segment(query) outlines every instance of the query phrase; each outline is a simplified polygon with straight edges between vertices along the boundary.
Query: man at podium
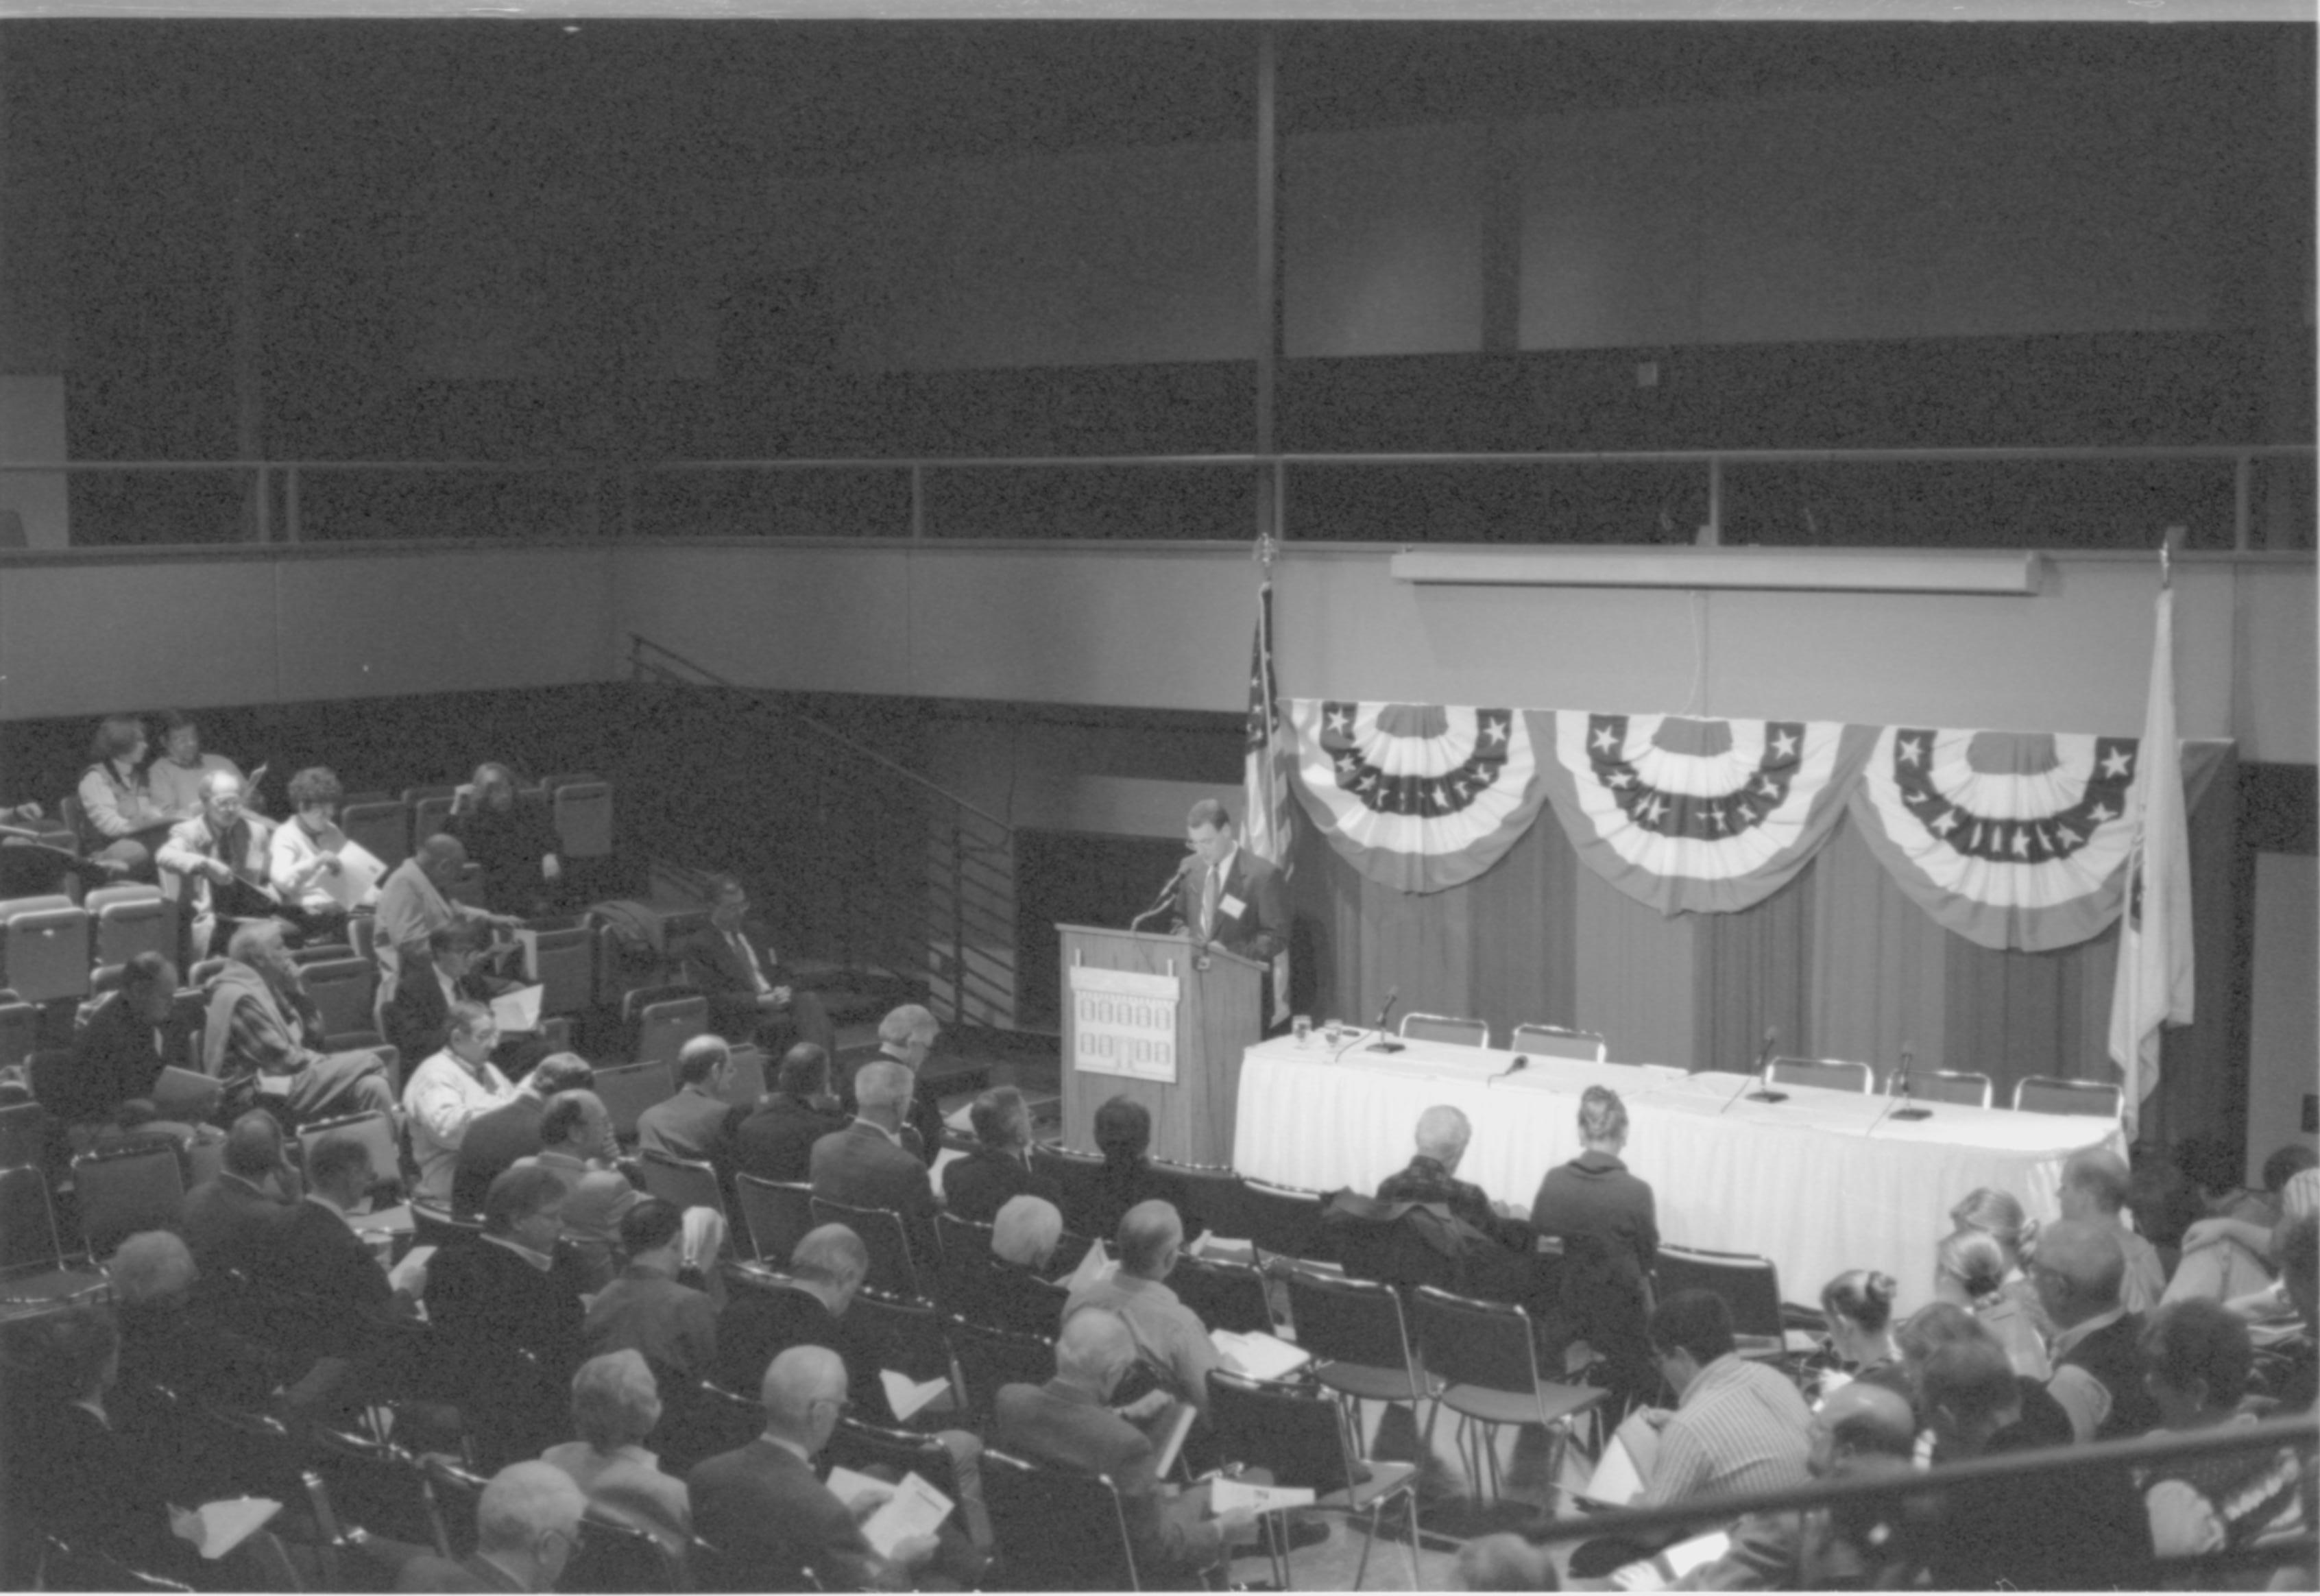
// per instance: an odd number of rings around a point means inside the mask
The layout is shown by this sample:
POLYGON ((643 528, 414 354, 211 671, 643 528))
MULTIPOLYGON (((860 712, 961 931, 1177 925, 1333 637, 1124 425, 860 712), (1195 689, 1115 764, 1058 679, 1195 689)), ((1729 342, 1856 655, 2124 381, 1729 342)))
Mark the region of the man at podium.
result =
POLYGON ((1176 896, 1177 927, 1211 950, 1228 952, 1268 965, 1285 947, 1289 924, 1278 866, 1240 848, 1233 820, 1220 801, 1204 798, 1194 804, 1187 816, 1187 836, 1191 855, 1181 869, 1176 896))

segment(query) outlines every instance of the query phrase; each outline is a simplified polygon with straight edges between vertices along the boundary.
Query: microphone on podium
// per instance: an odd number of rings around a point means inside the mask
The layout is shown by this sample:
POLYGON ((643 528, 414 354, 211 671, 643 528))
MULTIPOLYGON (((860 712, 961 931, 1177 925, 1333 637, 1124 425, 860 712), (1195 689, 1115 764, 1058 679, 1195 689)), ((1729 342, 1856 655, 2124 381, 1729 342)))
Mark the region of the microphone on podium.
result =
POLYGON ((1144 921, 1163 911, 1173 899, 1182 880, 1198 860, 1198 856, 1187 854, 1160 890, 1152 903, 1131 920, 1128 929, 1139 929, 1144 921))
POLYGON ((1405 1045, 1400 1039, 1390 1038, 1385 1031, 1386 1023, 1398 1001, 1398 988, 1390 988, 1373 1029, 1378 1033, 1367 1050, 1390 1054, 1403 1050, 1405 1045))

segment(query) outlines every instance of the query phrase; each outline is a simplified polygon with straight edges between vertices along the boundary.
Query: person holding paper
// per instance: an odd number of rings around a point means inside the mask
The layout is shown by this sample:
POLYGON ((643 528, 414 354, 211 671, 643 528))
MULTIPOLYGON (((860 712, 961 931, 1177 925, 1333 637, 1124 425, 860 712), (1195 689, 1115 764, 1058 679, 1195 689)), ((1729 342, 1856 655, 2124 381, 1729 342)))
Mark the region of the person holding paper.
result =
POLYGON ((1173 1205, 1157 1200, 1137 1204, 1121 1220, 1116 1237, 1119 1267, 1110 1275, 1083 1283, 1073 1292, 1065 1307, 1065 1326, 1083 1308, 1096 1307, 1112 1310, 1126 1324, 1142 1356, 1167 1377, 1176 1398, 1192 1405, 1205 1420, 1209 1407, 1208 1372, 1225 1366, 1199 1317, 1165 1283, 1174 1266, 1183 1241, 1183 1227, 1173 1205))
POLYGON ((427 958, 409 966, 393 998, 381 1007, 381 1032, 405 1059, 424 1059, 447 1045, 451 1006, 461 1001, 480 1003, 494 1011, 500 1039, 494 1044, 494 1061, 511 1081, 527 1075, 553 1048, 536 1029, 536 1017, 511 1014, 512 1001, 527 990, 519 984, 485 975, 476 966, 483 951, 483 936, 468 923, 454 921, 431 931, 427 940, 427 958), (533 1027, 511 1023, 512 1019, 534 1018, 533 1027))
POLYGON ((267 825, 244 812, 242 780, 231 773, 215 770, 201 779, 201 813, 175 826, 158 853, 163 894, 178 902, 190 924, 188 948, 195 961, 209 957, 218 939, 236 921, 259 918, 278 908, 270 885, 267 825))
MULTIPOLYGON (((1224 1559, 1233 1546, 1255 1536, 1255 1514, 1245 1510, 1210 1519, 1205 1485, 1177 1492, 1158 1479, 1162 1440, 1181 1408, 1157 1390, 1122 1408, 1108 1405, 1124 1376, 1138 1359, 1137 1342, 1123 1318, 1108 1309, 1090 1307, 1069 1316, 1056 1344, 1056 1376, 1043 1385, 1004 1384, 996 1395, 992 1445, 1032 1460, 1109 1476, 1118 1492, 1139 1569, 1149 1583, 1198 1585, 1201 1572, 1224 1559)), ((1101 1527, 1087 1526, 1092 1541, 1101 1527)))
POLYGON ((470 1122, 477 1117, 512 1100, 516 1089, 490 1060, 500 1033, 490 1009, 480 1003, 463 999, 451 1004, 448 1041, 443 1048, 422 1060, 406 1084, 403 1100, 412 1152, 421 1175, 414 1198, 437 1207, 449 1206, 458 1147, 470 1122))
POLYGON ((394 1589, 403 1592, 542 1591, 553 1590, 575 1548, 587 1501, 570 1475, 545 1462, 519 1462, 503 1468, 489 1481, 476 1501, 476 1552, 457 1563, 432 1555, 415 1558, 403 1568, 394 1589))
POLYGON ((376 878, 358 885, 349 874, 350 865, 358 861, 369 871, 380 870, 379 861, 349 841, 336 820, 343 789, 332 770, 318 766, 297 771, 286 786, 293 816, 274 830, 268 847, 269 879, 278 895, 307 914, 311 934, 322 939, 343 934, 350 909, 376 903, 376 878))
POLYGON ((821 1346, 798 1346, 782 1352, 768 1365, 758 1388, 766 1424, 758 1439, 701 1463, 687 1477, 697 1534, 718 1552, 718 1565, 702 1582, 707 1589, 799 1588, 802 1574, 812 1573, 822 1589, 909 1590, 913 1571, 931 1561, 939 1547, 934 1536, 907 1537, 883 1557, 871 1547, 860 1527, 892 1493, 868 1490, 843 1502, 814 1476, 814 1460, 826 1446, 847 1404, 847 1370, 837 1354, 821 1346))

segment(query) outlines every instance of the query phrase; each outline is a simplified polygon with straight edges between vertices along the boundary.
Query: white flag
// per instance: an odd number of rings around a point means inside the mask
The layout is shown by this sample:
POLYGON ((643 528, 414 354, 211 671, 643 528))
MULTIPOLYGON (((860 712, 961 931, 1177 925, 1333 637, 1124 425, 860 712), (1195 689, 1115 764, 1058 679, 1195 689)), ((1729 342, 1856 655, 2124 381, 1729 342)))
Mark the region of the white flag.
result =
MULTIPOLYGON (((1251 852, 1279 866, 1284 883, 1291 873, 1292 807, 1283 769, 1284 756, 1273 665, 1271 583, 1268 578, 1260 588, 1257 623, 1253 646, 1244 774, 1245 843, 1251 852)), ((1269 1021, 1276 1025, 1289 1019, 1290 955, 1285 942, 1273 963, 1273 1002, 1269 1021)))
POLYGON ((2193 1019, 2194 983, 2189 848, 2174 700, 2171 586, 2162 585, 2156 601, 2154 639, 2146 717, 2137 753, 2131 802, 2136 806, 2136 839, 2129 866, 2110 1024, 2109 1053, 2121 1070, 2126 1129, 2132 1137, 2142 1103, 2159 1083, 2161 1024, 2187 1025, 2193 1019))

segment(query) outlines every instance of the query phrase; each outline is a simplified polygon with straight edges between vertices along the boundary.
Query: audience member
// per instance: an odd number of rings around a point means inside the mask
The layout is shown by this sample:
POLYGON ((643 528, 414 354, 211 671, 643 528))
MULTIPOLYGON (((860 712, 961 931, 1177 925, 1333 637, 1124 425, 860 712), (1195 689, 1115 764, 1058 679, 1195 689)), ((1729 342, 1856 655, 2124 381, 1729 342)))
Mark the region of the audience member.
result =
MULTIPOLYGON (((2273 1451, 2224 1453, 2174 1459, 2151 1467, 2142 1478, 2153 1550, 2162 1558, 2190 1557, 2236 1550, 2304 1532, 2303 1468, 2294 1448, 2273 1451)), ((2185 1434, 2253 1423, 2258 1416, 2243 1406, 2252 1356, 2245 1323, 2212 1301, 2192 1298, 2164 1304, 2149 1317, 2137 1347, 2143 1377, 2161 1420, 2159 1434, 2185 1434)))
POLYGON ((815 1477, 814 1461, 829 1440, 847 1403, 847 1371, 838 1355, 821 1346, 798 1346, 784 1350, 767 1365, 759 1386, 766 1428, 757 1440, 698 1465, 687 1480, 697 1533, 719 1553, 714 1589, 795 1588, 810 1573, 822 1589, 907 1589, 912 1570, 932 1560, 938 1546, 933 1536, 909 1537, 894 1546, 891 1559, 877 1555, 864 1538, 858 1525, 892 1493, 881 1488, 842 1502, 815 1477))
MULTIPOLYGON (((1921 1430, 1920 1463, 1930 1461, 1934 1439, 1922 1401, 1925 1363, 1938 1347, 1961 1342, 1982 1340, 2005 1350, 1998 1335, 1966 1309, 1953 1303, 1935 1302, 1921 1309, 1902 1324, 1895 1338, 1918 1410, 1921 1430)), ((2016 1373, 2019 1409, 2008 1442, 2016 1449, 2068 1446, 2073 1439, 2069 1414, 2052 1394, 2044 1379, 2016 1373)))
POLYGON ((2142 1332, 2142 1317, 2125 1309, 2118 1297, 2124 1262, 2115 1223, 2063 1220, 2043 1230, 2031 1273, 2049 1317, 2057 1328, 2049 1348, 2054 1366, 2049 1388, 2071 1417, 2075 1440, 2108 1439, 2141 1435, 2158 1423, 2156 1411, 2143 1385, 2135 1349, 2142 1332))
POLYGON ((1608 1087, 1590 1086, 1581 1094, 1577 1118, 1582 1151, 1577 1158, 1546 1172, 1534 1202, 1529 1222, 1539 1234, 1562 1238, 1564 1253, 1562 1310, 1568 1328, 1605 1359, 1608 1384, 1629 1405, 1654 1400, 1660 1379, 1647 1352, 1645 1280, 1656 1259, 1659 1242, 1654 1194, 1651 1186, 1629 1172, 1619 1156, 1627 1143, 1629 1120, 1622 1099, 1608 1087))
POLYGON ((883 1018, 879 1026, 880 1053, 842 1075, 838 1083, 840 1105, 847 1113, 858 1113, 858 1083, 863 1071, 880 1062, 898 1064, 911 1073, 912 1091, 904 1122, 909 1129, 901 1145, 930 1167, 939 1156, 946 1128, 938 1097, 926 1079, 924 1066, 940 1036, 940 1027, 929 1010, 914 1002, 896 1007, 883 1018))
POLYGON ((269 918, 276 909, 269 882, 267 827, 244 812, 241 780, 236 775, 216 771, 202 777, 200 813, 174 826, 156 856, 163 894, 176 901, 186 920, 189 957, 197 961, 212 955, 234 926, 269 918), (219 889, 239 889, 240 903, 219 889))
POLYGON ((448 1039, 442 1049, 421 1059, 404 1086, 403 1102, 412 1155, 420 1172, 415 1198, 437 1207, 450 1206, 457 1154, 469 1124, 480 1115, 512 1102, 515 1089, 490 1057, 500 1035, 489 1006, 460 998, 450 1004, 448 1039))
POLYGON ((498 1177, 486 1192, 484 1233, 447 1242, 429 1262, 426 1308, 467 1387, 462 1402, 482 1448, 499 1456, 534 1456, 560 1437, 562 1396, 581 1358, 583 1312, 577 1283, 554 1257, 566 1194, 564 1181, 549 1169, 519 1167, 498 1177), (532 1375, 524 1355, 537 1365, 532 1375))
POLYGON ((733 1138, 735 1168, 759 1179, 794 1183, 810 1181, 812 1147, 822 1137, 844 1130, 850 1122, 830 1091, 829 1053, 818 1043, 798 1042, 783 1056, 775 1074, 773 1091, 766 1094, 735 1129, 733 1138))
POLYGON ((1175 1398, 1192 1405, 1206 1419, 1210 1404, 1208 1372, 1224 1366, 1201 1322, 1166 1283, 1183 1242, 1183 1226, 1174 1208, 1163 1201, 1140 1203, 1122 1218, 1116 1234, 1117 1270, 1074 1289, 1064 1309, 1065 1325, 1082 1308, 1097 1307, 1117 1313, 1128 1329, 1145 1360, 1166 1378, 1175 1398))
POLYGON ((642 1151, 714 1165, 721 1175, 731 1169, 734 1135, 747 1111, 727 1102, 722 1094, 731 1088, 733 1071, 730 1046, 714 1035, 693 1037, 681 1047, 675 1072, 679 1089, 674 1095, 644 1110, 638 1120, 639 1147, 642 1151))
POLYGON ((1827 1321, 1831 1346, 1853 1381, 1876 1385, 1908 1399, 1914 1392, 1893 1334, 1892 1305, 1898 1293, 1898 1283, 1882 1272, 1853 1270, 1835 1277, 1822 1289, 1821 1304, 1827 1321))
MULTIPOLYGON (((223 775, 250 788, 265 775, 265 766, 246 781, 241 768, 229 757, 204 749, 198 723, 182 712, 172 710, 162 712, 161 750, 146 769, 145 779, 152 802, 164 811, 188 817, 203 809, 206 779, 213 775, 223 775)), ((249 807, 253 814, 261 811, 251 793, 249 807)))
POLYGON ((2002 1246, 1993 1236, 1981 1230, 1961 1229, 1944 1239, 1937 1247, 1934 1298, 1968 1310, 1999 1340, 2016 1373, 2044 1382, 2052 1373, 2045 1340, 2032 1315, 2005 1288, 2009 1265, 2002 1246))
POLYGON ((209 980, 203 1050, 205 1071, 226 1083, 224 1103, 231 1111, 263 1096, 279 1098, 291 1113, 306 1120, 394 1107, 384 1057, 369 1048, 324 1054, 317 1049, 326 1042, 321 1014, 306 994, 296 966, 284 947, 281 928, 271 921, 252 921, 237 928, 231 939, 227 963, 209 980))
POLYGON ((486 762, 477 766, 470 782, 458 792, 445 830, 459 841, 481 872, 485 904, 495 913, 533 918, 548 911, 564 875, 558 835, 544 802, 518 794, 513 775, 503 763, 486 762))
POLYGON ((303 1191, 285 1156, 282 1129, 276 1120, 261 1109, 242 1113, 231 1126, 223 1148, 222 1173, 195 1186, 186 1197, 182 1230, 203 1273, 216 1275, 227 1270, 258 1273, 271 1261, 303 1191))
POLYGON ((592 1356, 628 1348, 641 1354, 657 1371, 666 1371, 692 1382, 710 1376, 716 1365, 718 1308, 707 1292, 679 1282, 684 1214, 675 1204, 648 1197, 630 1207, 620 1224, 621 1248, 626 1261, 620 1274, 588 1301, 583 1338, 592 1356))
POLYGON ((122 967, 119 987, 83 1011, 77 1019, 71 1079, 43 1093, 52 1112, 69 1120, 87 1120, 111 1113, 127 1100, 150 1098, 169 1057, 166 1044, 178 979, 177 968, 159 952, 148 950, 133 956, 122 967))
POLYGON ((586 1280, 585 1290, 600 1290, 614 1274, 613 1256, 621 1221, 642 1196, 615 1165, 615 1150, 609 1112, 593 1091, 575 1089, 557 1093, 548 1104, 539 1124, 540 1151, 515 1160, 511 1169, 546 1169, 564 1183, 566 1194, 563 1220, 564 1241, 586 1280))
MULTIPOLYGON (((560 1093, 588 1090, 594 1084, 594 1068, 575 1052, 552 1053, 515 1082, 514 1093, 506 1102, 478 1114, 469 1124, 458 1149, 452 1188, 452 1208, 461 1214, 478 1212, 491 1180, 519 1160, 542 1150, 541 1128, 550 1100, 560 1093)), ((604 1121, 605 1140, 587 1152, 609 1167, 617 1153, 607 1116, 604 1121)), ((567 1229, 573 1226, 573 1216, 567 1211, 567 1229)))
MULTIPOLYGON (((2053 1474, 2029 1490, 2016 1477, 1955 1482, 1942 1492, 1938 1519, 1922 1542, 1931 1585, 1936 1589, 2095 1590, 2141 1585, 2151 1549, 2146 1517, 2122 1470, 2106 1469, 2053 1474)), ((1933 1462, 1946 1465, 2035 1446, 2020 1424, 2021 1397, 2017 1378, 1995 1338, 1976 1331, 1971 1338, 1935 1347, 1926 1359, 1920 1401, 1935 1436, 1933 1462)), ((2053 1229, 2040 1238, 2042 1260, 2053 1229)))
POLYGON ((817 1345, 830 1347, 844 1358, 848 1376, 850 1402, 858 1418, 890 1427, 896 1421, 879 1374, 881 1349, 859 1333, 846 1315, 867 1276, 868 1253, 861 1239, 848 1228, 833 1224, 815 1228, 799 1240, 789 1260, 788 1279, 759 1288, 731 1291, 718 1326, 718 1384, 745 1392, 775 1355, 793 1346, 817 1345))
MULTIPOLYGON (((2240 1150, 2229 1138, 2194 1136, 2177 1145, 2176 1161, 2198 1193, 2202 1216, 2187 1229, 2180 1261, 2161 1301, 2199 1299, 2225 1302, 2264 1291, 2274 1280, 2268 1261, 2270 1235, 2280 1216, 2276 1194, 2295 1169, 2275 1153, 2279 1183, 2261 1194, 2247 1190, 2241 1178, 2243 1166, 2240 1150)), ((2309 1149, 2290 1146, 2289 1156, 2309 1155, 2309 1149)))
POLYGON ((1052 1340, 1058 1331, 1067 1291, 1049 1278, 1064 1226, 1059 1209, 1044 1198, 1025 1194, 1008 1199, 993 1220, 990 1258, 985 1267, 957 1272, 961 1298, 955 1310, 976 1323, 1052 1340))
MULTIPOLYGON (((440 927, 428 937, 426 959, 408 965, 392 999, 380 1006, 379 1018, 383 1036, 406 1059, 424 1059, 448 1046, 452 1006, 463 1002, 492 1007, 497 998, 517 990, 520 984, 484 975, 476 966, 485 945, 480 931, 464 921, 440 927)), ((500 1029, 491 1059, 511 1082, 529 1073, 552 1048, 537 1029, 520 1031, 500 1029)))
POLYGON ((82 841, 92 861, 111 872, 148 883, 156 880, 156 857, 173 826, 197 812, 198 805, 174 811, 154 801, 142 767, 148 747, 143 721, 134 715, 115 715, 102 720, 94 739, 91 765, 80 778, 77 791, 85 833, 82 841))
POLYGON ((818 994, 800 989, 781 963, 760 925, 748 920, 749 898, 738 878, 722 874, 713 879, 709 924, 684 939, 675 951, 688 982, 709 997, 711 1028, 732 1042, 752 1041, 770 1056, 795 1044, 812 1043, 831 1055, 836 1047, 834 1029, 818 994))
POLYGON ((479 1495, 476 1510, 476 1552, 456 1562, 430 1555, 411 1560, 399 1574, 395 1589, 402 1592, 540 1591, 553 1590, 575 1546, 587 1501, 569 1474, 546 1462, 512 1462, 494 1474, 479 1495))
POLYGON ((177 1501, 195 1500, 207 1459, 179 1456, 165 1393, 249 1410, 265 1407, 284 1374, 273 1352, 228 1329, 196 1303, 199 1272, 185 1239, 170 1230, 134 1233, 122 1241, 107 1265, 120 1341, 120 1373, 109 1410, 131 1441, 147 1447, 177 1501))
POLYGON ((898 1062, 883 1058, 864 1065, 856 1075, 857 1115, 847 1128, 817 1140, 809 1161, 813 1196, 858 1208, 889 1210, 900 1215, 913 1256, 930 1272, 940 1254, 933 1223, 938 1206, 926 1166, 904 1147, 902 1119, 914 1090, 911 1070, 898 1062))
POLYGON ((1649 1320, 1649 1338, 1666 1383, 1678 1397, 1674 1411, 1651 1410, 1632 1418, 1621 1431, 1636 1443, 1637 1423, 1657 1432, 1656 1446, 1630 1444, 1645 1475, 1639 1506, 1658 1507, 1700 1497, 1799 1484, 1807 1478, 1810 1414, 1794 1385, 1775 1368, 1742 1358, 1735 1351, 1729 1309, 1721 1298, 1701 1290, 1674 1292, 1657 1305, 1649 1320))
POLYGON ((2017 1200, 2007 1192, 1990 1188, 1977 1188, 1951 1210, 1949 1217, 1955 1229, 1978 1230, 1989 1236, 2000 1247, 2006 1259, 2006 1271, 2000 1289, 2007 1298, 2018 1303, 2042 1338, 2051 1338, 2054 1329, 2025 1269, 2026 1255, 2037 1234, 2035 1224, 2027 1220, 2017 1200))
POLYGON ((947 1210, 956 1216, 979 1223, 992 1223, 1001 1207, 1013 1197, 1029 1194, 1060 1205, 1063 1195, 1058 1183, 1031 1166, 1032 1122, 1029 1105, 1018 1089, 1003 1085, 980 1093, 970 1107, 970 1120, 979 1145, 971 1152, 948 1163, 941 1173, 947 1210))
POLYGON ((2071 1155, 2064 1165, 2058 1198, 2062 1219, 2111 1229, 2116 1235, 2123 1265, 2118 1301, 2127 1311, 2139 1314, 2156 1305, 2167 1285, 2168 1271, 2154 1247, 2130 1229, 2124 1211, 2132 1180, 2125 1161, 2107 1147, 2089 1147, 2071 1155))
MULTIPOLYGON (((1162 1484, 1155 1470, 1159 1440, 1178 1404, 1158 1390, 1120 1409, 1108 1405, 1123 1377, 1137 1360, 1137 1345, 1125 1320, 1110 1310, 1090 1307, 1071 1316, 1056 1342, 1056 1376, 1042 1385, 1007 1383, 996 1394, 992 1444, 1027 1459, 1109 1477, 1117 1490, 1140 1577, 1156 1588, 1195 1588, 1201 1572, 1227 1557, 1232 1546, 1254 1535, 1255 1515, 1243 1509, 1210 1519, 1206 1485, 1180 1489, 1162 1484)), ((1057 1524, 1057 1532, 1098 1543, 1105 1526, 1057 1524)))
POLYGON ((429 937, 437 929, 452 923, 513 927, 521 921, 454 901, 449 895, 459 880, 467 861, 465 848, 457 839, 439 833, 422 840, 412 857, 395 866, 380 886, 376 913, 374 953, 381 967, 380 1005, 392 1002, 406 962, 414 968, 426 959, 429 937))
POLYGON ((1464 1232, 1465 1279, 1471 1295, 1525 1304, 1541 1322, 1560 1318, 1560 1301, 1544 1291, 1549 1277, 1535 1267, 1536 1231, 1508 1203, 1494 1203, 1479 1186, 1455 1178, 1473 1129, 1464 1112, 1453 1106, 1439 1105, 1424 1110, 1414 1130, 1415 1151, 1409 1164, 1381 1183, 1376 1194, 1382 1202, 1438 1205, 1445 1209, 1464 1232))
POLYGON ((642 1355, 629 1347, 593 1356, 576 1372, 572 1383, 572 1415, 578 1439, 554 1446, 542 1454, 542 1461, 569 1475, 583 1492, 590 1509, 612 1520, 654 1536, 673 1555, 683 1555, 692 1539, 690 1501, 684 1483, 661 1471, 657 1456, 642 1444, 660 1421, 663 1407, 654 1374, 642 1355))
POLYGON ((1151 1166, 1147 1156, 1151 1133, 1150 1112, 1140 1102, 1118 1094, 1097 1106, 1092 1131, 1103 1162, 1083 1199, 1087 1206, 1081 1211, 1065 1211, 1066 1227, 1080 1234, 1099 1237, 1113 1236, 1127 1213, 1145 1202, 1165 1202, 1177 1210, 1188 1239, 1197 1238, 1205 1231, 1205 1223, 1180 1183, 1151 1166))
POLYGON ((2320 1397, 2320 1214, 2306 1212, 2289 1217, 2273 1233, 2272 1256, 2279 1271, 2279 1293, 2298 1321, 2297 1333, 2271 1349, 2271 1365, 2267 1375, 2267 1391, 2282 1412, 2310 1412, 2320 1397))
MULTIPOLYGON (((337 775, 327 767, 316 766, 297 771, 286 784, 291 817, 274 828, 268 844, 268 869, 270 884, 284 902, 298 908, 317 934, 342 933, 349 914, 326 884, 343 869, 340 857, 349 842, 336 818, 343 793, 337 775)), ((379 893, 376 882, 358 899, 358 903, 375 906, 379 893)))
POLYGON ((273 1259, 258 1274, 285 1302, 303 1305, 304 1312, 282 1316, 278 1331, 305 1373, 290 1393, 294 1411, 341 1419, 371 1392, 382 1348, 380 1322, 412 1304, 398 1297, 374 1248, 353 1229, 353 1212, 366 1202, 376 1177, 368 1147, 355 1137, 331 1132, 308 1151, 306 1199, 294 1207, 276 1241, 273 1259))

